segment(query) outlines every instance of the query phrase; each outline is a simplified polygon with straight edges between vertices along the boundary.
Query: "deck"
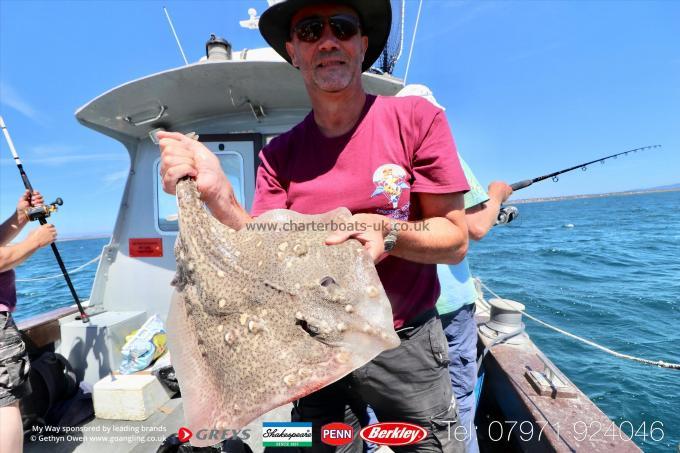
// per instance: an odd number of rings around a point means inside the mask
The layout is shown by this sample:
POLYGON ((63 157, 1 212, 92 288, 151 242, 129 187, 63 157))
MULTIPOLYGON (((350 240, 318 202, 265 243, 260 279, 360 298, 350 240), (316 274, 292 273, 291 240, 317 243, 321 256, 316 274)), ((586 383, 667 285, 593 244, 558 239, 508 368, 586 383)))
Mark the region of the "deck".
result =
MULTIPOLYGON (((482 452, 508 451, 529 452, 596 452, 640 453, 641 449, 631 440, 575 385, 552 364, 529 338, 525 343, 516 345, 503 343, 492 347, 484 360, 485 380, 477 416, 477 431, 482 452), (534 388, 527 377, 527 371, 544 371, 545 362, 549 363, 567 385, 564 389, 554 389, 541 395, 534 388)), ((482 324, 489 319, 488 312, 484 304, 478 304, 477 324, 482 324)), ((479 345, 483 350, 492 340, 478 332, 479 345)))

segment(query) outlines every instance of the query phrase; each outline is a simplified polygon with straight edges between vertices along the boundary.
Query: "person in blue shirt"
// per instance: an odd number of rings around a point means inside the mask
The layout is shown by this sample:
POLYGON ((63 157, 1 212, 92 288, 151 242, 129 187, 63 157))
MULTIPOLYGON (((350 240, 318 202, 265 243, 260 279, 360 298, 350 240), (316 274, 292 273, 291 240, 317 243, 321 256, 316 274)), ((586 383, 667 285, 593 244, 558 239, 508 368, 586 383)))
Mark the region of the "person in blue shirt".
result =
MULTIPOLYGON (((476 401, 474 391, 477 378, 476 356, 477 352, 477 328, 474 316, 475 304, 478 296, 466 256, 463 261, 456 265, 438 265, 437 270, 441 288, 441 293, 436 305, 449 346, 449 371, 453 389, 458 405, 460 426, 464 428, 458 435, 465 434, 466 452, 471 453, 479 453, 474 423, 475 405, 476 401)), ((466 221, 470 239, 480 241, 495 224, 502 203, 506 201, 512 193, 511 187, 504 182, 496 181, 491 183, 486 192, 466 163, 461 157, 460 161, 471 189, 465 196, 466 221)))

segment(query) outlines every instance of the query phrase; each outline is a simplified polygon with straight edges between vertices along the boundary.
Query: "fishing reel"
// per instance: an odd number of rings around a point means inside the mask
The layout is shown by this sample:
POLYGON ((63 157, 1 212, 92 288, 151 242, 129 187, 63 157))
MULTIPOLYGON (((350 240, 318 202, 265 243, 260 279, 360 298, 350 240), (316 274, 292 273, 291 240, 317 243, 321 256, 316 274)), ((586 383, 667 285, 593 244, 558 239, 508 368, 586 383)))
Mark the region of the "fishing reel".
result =
POLYGON ((504 206, 500 208, 498 216, 495 225, 504 224, 509 223, 519 216, 519 211, 517 207, 511 206, 504 206))
POLYGON ((54 202, 47 204, 39 206, 31 207, 25 210, 25 212, 30 222, 42 219, 49 217, 52 213, 57 211, 59 206, 63 205, 63 200, 58 197, 54 202))

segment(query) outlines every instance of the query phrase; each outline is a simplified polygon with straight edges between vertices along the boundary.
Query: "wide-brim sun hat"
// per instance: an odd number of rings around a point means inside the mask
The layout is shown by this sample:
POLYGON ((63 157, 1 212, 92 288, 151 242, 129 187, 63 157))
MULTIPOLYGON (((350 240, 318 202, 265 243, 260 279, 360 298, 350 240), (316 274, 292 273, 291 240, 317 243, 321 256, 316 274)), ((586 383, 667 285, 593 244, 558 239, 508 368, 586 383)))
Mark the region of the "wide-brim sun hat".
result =
POLYGON ((286 50, 285 43, 291 39, 290 27, 293 16, 302 8, 311 5, 334 4, 345 5, 355 10, 361 21, 361 34, 368 37, 368 45, 362 66, 362 71, 366 71, 377 60, 385 46, 390 32, 392 16, 390 0, 285 0, 269 7, 261 16, 259 20, 259 29, 263 37, 272 48, 287 61, 292 64, 291 59, 286 50))

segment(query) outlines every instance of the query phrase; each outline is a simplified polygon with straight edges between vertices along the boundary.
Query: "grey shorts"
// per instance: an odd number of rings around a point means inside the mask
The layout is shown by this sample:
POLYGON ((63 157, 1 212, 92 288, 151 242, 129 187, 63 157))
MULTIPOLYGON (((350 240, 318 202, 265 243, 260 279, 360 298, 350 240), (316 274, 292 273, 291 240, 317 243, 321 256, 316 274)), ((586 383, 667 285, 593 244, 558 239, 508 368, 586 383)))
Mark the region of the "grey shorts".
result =
POLYGON ((25 345, 10 313, 8 312, 0 312, 0 407, 8 406, 18 401, 23 397, 31 393, 31 389, 28 376, 30 365, 25 345))
POLYGON ((354 442, 338 448, 318 443, 304 452, 325 453, 356 453, 362 451, 362 442, 358 435, 361 427, 369 423, 366 405, 370 405, 380 421, 391 422, 408 422, 427 428, 428 436, 420 443, 406 447, 391 447, 393 451, 400 453, 456 453, 465 451, 465 445, 453 435, 458 424, 458 414, 448 374, 447 343, 439 320, 434 315, 423 323, 400 331, 401 345, 393 350, 385 351, 372 361, 340 380, 297 401, 292 412, 292 420, 312 422, 314 439, 320 439, 320 427, 329 422, 344 422, 354 427, 354 442))

